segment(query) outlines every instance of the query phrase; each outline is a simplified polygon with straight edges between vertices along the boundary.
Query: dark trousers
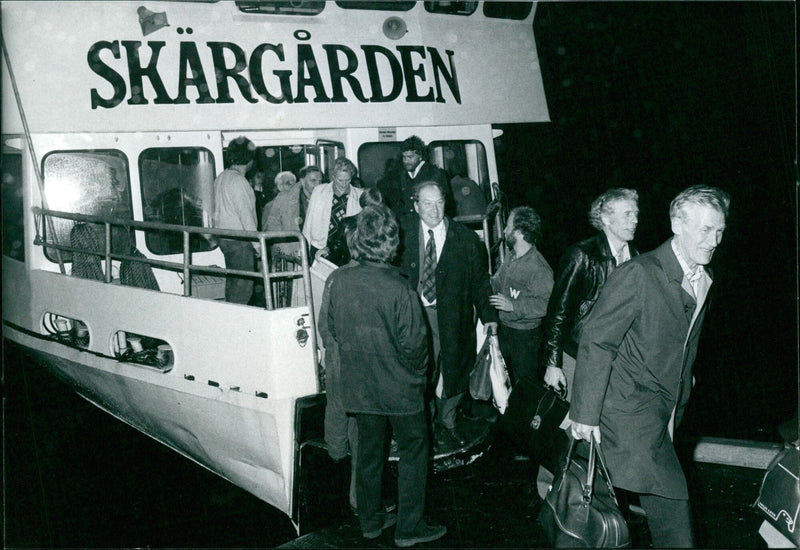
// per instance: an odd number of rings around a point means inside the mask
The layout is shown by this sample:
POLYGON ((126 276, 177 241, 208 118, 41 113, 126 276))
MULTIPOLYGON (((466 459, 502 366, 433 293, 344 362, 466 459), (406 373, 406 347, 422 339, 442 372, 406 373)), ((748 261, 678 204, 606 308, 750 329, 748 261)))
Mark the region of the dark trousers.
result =
POLYGON ((498 336, 499 346, 509 372, 512 386, 520 379, 524 377, 536 379, 538 367, 538 355, 542 334, 541 327, 530 329, 517 329, 500 324, 498 328, 498 336))
POLYGON ((425 503, 428 461, 428 430, 424 411, 408 415, 380 415, 357 413, 356 418, 358 429, 358 445, 356 486, 357 490, 357 505, 360 524, 363 533, 379 531, 383 525, 382 508, 382 477, 386 454, 385 440, 387 423, 391 424, 394 438, 397 442, 399 455, 398 472, 398 490, 397 533, 413 533, 422 522, 425 503))
POLYGON ((640 503, 646 514, 648 526, 651 533, 654 548, 692 548, 694 544, 692 532, 690 507, 688 500, 678 499, 671 499, 650 494, 639 494, 640 503))
MULTIPOLYGON (((255 269, 255 253, 253 247, 249 242, 230 239, 219 239, 218 243, 225 259, 226 268, 251 271, 255 269)), ((225 287, 225 302, 247 304, 253 295, 254 279, 238 276, 227 276, 225 287)))
MULTIPOLYGON (((467 392, 462 392, 452 396, 447 395, 443 388, 440 397, 434 397, 432 405, 436 410, 431 412, 436 422, 449 429, 455 429, 458 406, 467 392)), ((431 353, 434 374, 432 382, 435 395, 439 376, 442 375, 437 367, 439 363, 439 356, 441 348, 439 334, 438 315, 436 306, 429 306, 424 308, 429 327, 431 353)))

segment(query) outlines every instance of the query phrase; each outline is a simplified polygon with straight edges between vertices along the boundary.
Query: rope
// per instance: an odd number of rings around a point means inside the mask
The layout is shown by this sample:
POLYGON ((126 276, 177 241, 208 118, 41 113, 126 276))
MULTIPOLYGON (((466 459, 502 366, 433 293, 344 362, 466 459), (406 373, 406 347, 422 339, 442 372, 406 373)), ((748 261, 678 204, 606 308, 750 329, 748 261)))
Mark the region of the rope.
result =
MULTIPOLYGON (((124 285, 153 290, 160 290, 158 283, 153 273, 152 267, 149 263, 126 259, 121 262, 120 269, 120 282, 124 285)), ((146 256, 133 246, 129 255, 139 258, 146 259, 146 256)))
POLYGON ((72 247, 85 252, 74 252, 73 261, 72 276, 88 279, 104 281, 105 279, 101 265, 101 261, 98 255, 86 253, 91 252, 102 254, 102 248, 99 240, 94 230, 88 224, 82 223, 76 223, 70 231, 70 243, 72 247))

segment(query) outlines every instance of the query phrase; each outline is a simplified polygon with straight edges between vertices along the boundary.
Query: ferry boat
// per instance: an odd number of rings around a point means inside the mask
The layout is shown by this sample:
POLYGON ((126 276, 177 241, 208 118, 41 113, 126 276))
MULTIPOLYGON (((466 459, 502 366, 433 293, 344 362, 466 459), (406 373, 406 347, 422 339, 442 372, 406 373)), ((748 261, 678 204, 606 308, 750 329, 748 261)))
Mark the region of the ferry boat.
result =
POLYGON ((487 213, 460 218, 480 233, 491 259, 499 254, 503 215, 493 139, 500 134, 493 124, 549 121, 533 33, 533 2, 173 1, 36 1, 2 2, 3 336, 27 350, 88 401, 284 512, 300 532, 298 481, 303 447, 318 438, 324 406, 324 356, 318 342, 315 317, 327 268, 310 262, 302 234, 231 231, 211 227, 214 178, 223 169, 226 147, 240 135, 256 144, 259 168, 270 174, 317 164, 325 176, 335 159, 345 155, 356 163, 363 186, 375 186, 407 137, 417 135, 430 145, 431 160, 453 177, 469 180, 488 203, 487 213), (215 240, 221 236, 258 242, 262 257, 257 272, 229 271, 215 240), (264 307, 225 303, 224 279, 230 275, 250 276, 264 284, 264 307), (289 239, 300 243, 301 254, 291 262, 272 253, 272 242, 289 239))

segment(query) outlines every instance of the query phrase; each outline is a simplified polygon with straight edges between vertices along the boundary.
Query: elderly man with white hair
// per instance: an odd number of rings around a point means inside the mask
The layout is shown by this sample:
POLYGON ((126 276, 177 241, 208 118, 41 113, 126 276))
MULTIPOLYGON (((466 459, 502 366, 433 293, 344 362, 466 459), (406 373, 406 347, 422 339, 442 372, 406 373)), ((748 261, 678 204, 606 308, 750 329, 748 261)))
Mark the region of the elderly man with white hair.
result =
POLYGON ((610 275, 583 327, 577 356, 573 394, 569 414, 572 424, 570 428, 573 438, 601 443, 613 485, 639 495, 655 548, 691 547, 693 543, 687 484, 673 444, 674 432, 681 420, 693 386, 693 366, 705 314, 708 308, 712 276, 707 266, 723 236, 730 199, 725 191, 704 185, 695 185, 683 191, 672 201, 669 212, 673 236, 658 248, 628 261, 610 275))

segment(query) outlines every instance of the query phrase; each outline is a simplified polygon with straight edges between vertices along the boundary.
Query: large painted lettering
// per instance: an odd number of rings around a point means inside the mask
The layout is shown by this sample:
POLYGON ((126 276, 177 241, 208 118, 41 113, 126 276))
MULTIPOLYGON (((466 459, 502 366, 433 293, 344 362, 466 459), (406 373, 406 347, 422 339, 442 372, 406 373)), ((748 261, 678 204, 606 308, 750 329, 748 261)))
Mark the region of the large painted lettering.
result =
POLYGON ((368 103, 409 102, 462 103, 453 51, 418 45, 400 45, 393 50, 379 45, 361 45, 359 51, 341 43, 315 46, 310 43, 297 43, 295 63, 288 61, 284 44, 261 43, 249 53, 234 42, 208 42, 204 44, 184 40, 175 46, 159 41, 148 42, 116 40, 95 42, 86 54, 89 69, 111 86, 97 87, 90 89, 91 109, 112 109, 125 102, 129 105, 166 104, 228 104, 243 101, 250 103, 266 102, 272 104, 350 102, 368 103))

